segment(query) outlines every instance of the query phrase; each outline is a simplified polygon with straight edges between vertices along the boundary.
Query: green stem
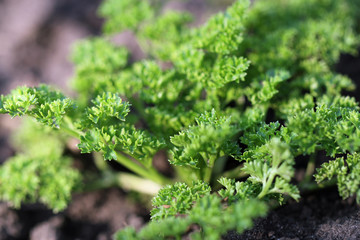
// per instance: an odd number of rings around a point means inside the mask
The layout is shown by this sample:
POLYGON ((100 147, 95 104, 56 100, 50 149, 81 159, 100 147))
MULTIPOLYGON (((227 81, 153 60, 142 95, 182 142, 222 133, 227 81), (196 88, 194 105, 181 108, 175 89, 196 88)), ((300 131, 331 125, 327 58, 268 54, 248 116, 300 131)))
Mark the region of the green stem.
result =
POLYGON ((263 183, 263 188, 261 192, 258 196, 259 199, 263 198, 268 192, 276 175, 275 171, 274 173, 273 171, 266 182, 266 183, 267 184, 263 183))
POLYGON ((106 161, 105 161, 101 152, 93 152, 94 162, 97 168, 101 171, 108 171, 109 169, 109 167, 106 161))
POLYGON ((116 152, 117 160, 117 161, 130 170, 139 175, 161 185, 165 185, 172 182, 172 181, 165 177, 160 174, 155 170, 151 168, 147 169, 142 166, 141 166, 136 163, 131 159, 120 153, 116 152))
MULTIPOLYGON (((243 171, 242 172, 243 165, 241 165, 235 168, 225 172, 217 177, 217 179, 221 177, 223 177, 231 179, 237 179, 244 178, 249 176, 249 174, 248 174, 243 171)), ((212 189, 213 191, 217 191, 224 187, 217 181, 213 183, 212 189)))
POLYGON ((322 183, 311 182, 305 181, 302 182, 298 185, 301 192, 304 193, 312 192, 317 190, 326 188, 334 186, 337 182, 337 178, 335 177, 328 181, 326 181, 322 183))
POLYGON ((71 119, 67 116, 66 115, 63 119, 63 123, 61 124, 60 129, 62 130, 71 136, 76 138, 79 139, 82 134, 82 132, 76 129, 72 123, 71 119))
MULTIPOLYGON (((133 160, 129 158, 124 155, 117 152, 116 154, 117 156, 117 161, 130 170, 139 175, 161 185, 164 185, 172 182, 169 179, 165 177, 160 174, 150 166, 150 167, 146 168, 142 165, 137 164, 133 160)), ((61 129, 70 135, 80 140, 80 136, 83 134, 75 128, 72 123, 70 118, 66 116, 64 118, 63 124, 61 125, 61 129)))
POLYGON ((310 181, 315 170, 315 156, 313 155, 311 155, 308 163, 307 166, 305 174, 305 178, 304 180, 306 181, 310 181))
POLYGON ((210 183, 213 169, 214 165, 215 162, 218 157, 216 156, 210 156, 208 162, 209 160, 208 165, 207 167, 205 164, 204 178, 202 179, 206 182, 210 183))
POLYGON ((146 194, 152 195, 156 195, 162 187, 162 186, 152 181, 127 173, 120 173, 122 174, 117 174, 117 182, 123 189, 127 190, 131 190, 146 194))
POLYGON ((242 172, 243 165, 241 165, 233 169, 227 171, 222 174, 223 177, 229 178, 233 178, 237 179, 242 178, 249 176, 249 174, 248 174, 243 171, 242 172))
POLYGON ((190 185, 194 179, 199 179, 199 171, 196 170, 192 168, 184 166, 178 166, 175 168, 176 174, 176 176, 175 181, 179 181, 184 182, 190 185))
POLYGON ((111 171, 104 171, 101 177, 94 181, 86 185, 84 189, 81 190, 81 192, 92 191, 107 188, 119 186, 124 189, 130 191, 134 191, 145 194, 152 195, 156 195, 162 186, 150 180, 142 178, 133 174, 129 173, 121 172, 115 173, 111 171))
POLYGON ((210 180, 215 181, 219 178, 219 177, 223 175, 224 170, 226 163, 228 159, 226 156, 224 156, 219 158, 215 161, 212 172, 213 179, 210 180))
MULTIPOLYGON (((117 156, 117 161, 130 170, 139 175, 152 181, 157 184, 164 185, 172 182, 171 181, 171 180, 158 173, 157 171, 150 166, 150 167, 146 168, 142 165, 140 165, 136 163, 131 159, 122 154, 117 152, 116 154, 117 156)), ((79 139, 82 134, 82 133, 75 128, 72 123, 70 118, 66 116, 64 118, 63 124, 61 125, 61 129, 65 132, 74 137, 78 139, 79 139)), ((103 164, 101 168, 105 167, 103 166, 103 164)))
POLYGON ((117 185, 116 179, 114 175, 115 175, 115 173, 109 170, 107 170, 102 172, 100 176, 97 174, 86 175, 88 179, 85 179, 85 183, 83 187, 79 189, 79 193, 88 192, 90 192, 107 188, 116 187, 117 185))

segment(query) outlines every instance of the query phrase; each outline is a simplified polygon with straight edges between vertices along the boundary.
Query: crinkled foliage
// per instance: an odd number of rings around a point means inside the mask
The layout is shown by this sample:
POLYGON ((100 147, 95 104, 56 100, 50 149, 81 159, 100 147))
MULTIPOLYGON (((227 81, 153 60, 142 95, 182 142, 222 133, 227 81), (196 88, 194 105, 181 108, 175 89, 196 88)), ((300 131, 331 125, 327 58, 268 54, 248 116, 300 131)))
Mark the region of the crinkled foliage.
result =
POLYGON ((348 154, 346 158, 342 157, 341 158, 337 158, 326 163, 322 164, 321 169, 320 167, 315 175, 315 178, 318 183, 324 182, 325 180, 329 180, 336 179, 337 184, 339 193, 344 199, 355 195, 358 203, 360 202, 360 157, 358 153, 348 154))
MULTIPOLYGON (((267 208, 264 203, 254 199, 237 201, 230 204, 228 203, 224 204, 221 197, 214 195, 210 195, 208 191, 208 186, 202 184, 199 182, 192 187, 186 187, 186 190, 181 193, 187 197, 185 202, 192 206, 183 214, 179 213, 174 215, 173 208, 177 205, 165 205, 162 211, 171 213, 166 218, 153 221, 138 232, 131 228, 127 228, 116 233, 115 239, 171 239, 186 235, 189 230, 196 229, 200 227, 201 231, 196 230, 190 233, 191 239, 220 239, 222 235, 231 230, 235 230, 240 233, 251 227, 253 218, 265 215, 267 208), (199 190, 199 186, 206 187, 205 192, 199 190), (188 200, 198 200, 190 203, 189 204, 188 200), (198 198, 201 193, 205 194, 198 198)), ((169 193, 178 196, 180 189, 175 187, 175 191, 169 193)), ((184 190, 185 185, 175 184, 184 190)), ((171 187, 167 187, 161 191, 168 191, 171 187)), ((165 193, 160 191, 160 196, 165 193)), ((155 200, 156 204, 159 201, 155 200)))
POLYGON ((20 87, 14 90, 7 96, 1 95, 0 108, 0 113, 8 114, 12 117, 19 116, 28 115, 35 118, 38 121, 46 125, 53 127, 58 127, 61 125, 63 118, 67 112, 72 110, 74 108, 73 103, 70 99, 65 97, 62 93, 55 91, 51 90, 48 86, 42 85, 41 86, 32 88, 20 87))
MULTIPOLYGON (((52 133, 64 132, 79 140, 78 146, 83 153, 100 152, 106 160, 116 160, 138 176, 164 185, 172 181, 186 182, 165 186, 154 199, 153 222, 138 232, 130 227, 116 234, 116 239, 171 239, 189 236, 193 239, 218 239, 229 230, 241 231, 250 227, 253 218, 266 214, 265 202, 275 200, 281 203, 289 197, 299 200, 300 194, 293 177, 296 157, 303 155, 309 162, 304 181, 311 181, 312 168, 320 151, 332 158, 319 169, 315 177, 318 182, 337 180, 340 195, 344 198, 359 194, 358 167, 359 137, 359 105, 353 98, 342 96, 343 92, 353 90, 354 85, 349 78, 335 72, 335 65, 341 53, 356 53, 359 44, 358 3, 353 0, 291 0, 258 0, 251 6, 249 0, 237 0, 223 12, 216 14, 200 27, 189 27, 193 18, 191 14, 177 11, 165 11, 159 7, 160 1, 106 0, 98 12, 106 18, 104 26, 105 38, 101 36, 80 42, 74 49, 75 75, 72 82, 78 96, 73 100, 45 86, 17 89, 0 99, 0 113, 9 114, 13 117, 27 115, 46 125, 53 127, 52 133), (124 30, 131 31, 144 52, 144 60, 134 62, 130 51, 115 44, 111 35, 124 30), (160 149, 165 150, 174 171, 174 180, 162 176, 153 166, 153 157, 160 149), (227 162, 235 160, 239 161, 235 168, 227 169, 227 162), (223 188, 212 192, 217 187, 223 188)), ((58 146, 62 150, 46 149, 38 146, 39 156, 29 151, 15 157, 4 165, 0 171, 6 180, 18 177, 20 182, 32 190, 20 189, 18 185, 0 186, 2 196, 19 206, 21 202, 40 200, 56 210, 64 208, 75 185, 77 172, 69 170, 71 162, 62 155, 67 137, 61 136, 58 146), (52 183, 41 185, 48 177, 54 179, 52 183)), ((118 179, 118 173, 105 167, 108 179, 118 179)), ((32 138, 24 137, 24 142, 32 138)))

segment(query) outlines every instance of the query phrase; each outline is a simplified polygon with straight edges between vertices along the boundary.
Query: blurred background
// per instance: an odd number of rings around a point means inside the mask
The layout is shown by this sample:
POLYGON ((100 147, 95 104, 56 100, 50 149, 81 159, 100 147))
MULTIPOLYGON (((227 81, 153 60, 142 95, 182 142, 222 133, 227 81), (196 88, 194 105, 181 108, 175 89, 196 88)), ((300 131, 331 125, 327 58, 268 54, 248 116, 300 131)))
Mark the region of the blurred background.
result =
MULTIPOLYGON (((100 34, 103 20, 96 15, 96 12, 101 0, 18 0, 0 0, 0 93, 4 94, 9 92, 10 89, 22 84, 33 85, 42 82, 49 83, 57 86, 63 90, 67 90, 67 81, 72 77, 72 66, 69 60, 72 44, 77 40, 92 35, 96 35, 100 34)), ((172 8, 173 9, 186 10, 192 12, 196 18, 198 23, 203 22, 210 12, 218 11, 233 1, 231 0, 193 0, 189 1, 181 0, 164 1, 164 9, 172 8)), ((126 45, 126 39, 121 41, 126 45)))
MULTIPOLYGON (((77 40, 87 36, 99 34, 102 24, 102 20, 96 16, 96 11, 101 1, 99 0, 78 0, 74 1, 70 0, 0 0, 0 94, 6 94, 17 86, 24 85, 33 86, 42 83, 48 83, 68 92, 67 84, 72 75, 72 65, 69 59, 72 44, 77 40)), ((8 136, 10 132, 19 126, 19 119, 13 119, 9 122, 9 117, 0 115, 0 162, 4 161, 14 153, 9 143, 8 136)))
POLYGON ((101 28, 102 20, 96 16, 96 10, 101 1, 99 0, 55 0, 51 1, 45 0, 0 0, 0 83, 1 93, 7 93, 10 89, 22 84, 33 85, 40 82, 44 82, 56 85, 62 89, 66 89, 66 81, 72 76, 72 67, 69 58, 71 45, 77 40, 90 35, 99 34, 101 28))
MULTIPOLYGON (((23 85, 34 86, 44 82, 53 86, 69 95, 73 95, 69 83, 73 74, 73 68, 70 60, 72 44, 79 40, 94 35, 100 35, 103 19, 99 18, 96 13, 102 0, 7 0, 0 0, 0 94, 8 94, 12 88, 23 85)), ((234 0, 169 0, 164 2, 163 10, 174 9, 190 11, 194 14, 197 25, 205 21, 210 14, 226 8, 234 0)), ((10 117, 0 115, 0 163, 6 160, 13 153, 7 137, 11 131, 19 125, 19 120, 8 121, 10 117)), ((123 33, 116 37, 116 43, 132 48, 132 52, 141 56, 131 33, 123 33)))

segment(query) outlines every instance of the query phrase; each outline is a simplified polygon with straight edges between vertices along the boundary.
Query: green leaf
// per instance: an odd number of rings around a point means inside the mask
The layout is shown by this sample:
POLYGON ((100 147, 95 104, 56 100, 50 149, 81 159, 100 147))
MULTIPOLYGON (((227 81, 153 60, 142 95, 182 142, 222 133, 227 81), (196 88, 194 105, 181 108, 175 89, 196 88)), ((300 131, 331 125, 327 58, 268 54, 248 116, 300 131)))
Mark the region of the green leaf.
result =
POLYGON ((162 60, 170 60, 172 55, 174 51, 177 51, 178 46, 188 40, 187 39, 189 30, 188 25, 193 19, 192 14, 185 12, 180 12, 172 10, 168 10, 163 14, 158 16, 152 21, 148 21, 141 26, 137 35, 139 40, 143 42, 150 54, 162 60))
POLYGON ((117 151, 122 151, 139 160, 147 161, 143 163, 151 164, 151 160, 155 153, 165 146, 164 140, 154 138, 146 132, 139 130, 134 129, 136 128, 121 124, 112 126, 92 129, 87 131, 84 135, 80 137, 80 143, 78 146, 82 153, 90 153, 94 151, 98 152, 102 151, 104 155, 105 160, 117 159, 116 154, 117 151))
POLYGON ((315 178, 318 184, 326 180, 331 180, 336 177, 337 184, 339 193, 342 198, 345 199, 355 195, 358 203, 360 202, 360 156, 357 152, 353 154, 348 154, 346 159, 342 157, 343 158, 337 158, 326 163, 322 164, 321 168, 317 169, 317 173, 315 174, 315 178))
POLYGON ((127 227, 119 231, 114 235, 114 239, 117 240, 140 240, 141 238, 137 236, 136 230, 132 227, 127 227))
POLYGON ((18 209, 22 203, 34 203, 40 201, 48 206, 56 212, 60 211, 66 208, 71 198, 72 193, 79 184, 80 176, 78 171, 72 168, 70 159, 55 155, 33 157, 29 157, 24 155, 18 155, 9 159, 0 169, 0 195, 1 199, 12 203, 18 209))
POLYGON ((235 181, 235 179, 230 179, 223 177, 218 180, 219 183, 225 187, 225 188, 218 191, 219 195, 224 199, 230 204, 237 201, 242 200, 248 200, 252 198, 256 198, 256 197, 260 192, 262 187, 258 184, 254 184, 249 181, 239 182, 241 181, 235 181))
POLYGON ((287 124, 288 131, 292 134, 291 143, 296 155, 303 153, 310 154, 321 149, 325 150, 327 154, 333 156, 338 153, 344 153, 347 151, 355 152, 359 147, 360 142, 357 139, 360 133, 358 129, 357 119, 359 118, 358 105, 352 98, 337 97, 333 99, 329 99, 325 98, 319 100, 315 108, 306 108, 289 116, 287 124))
POLYGON ((211 189, 209 185, 201 181, 192 182, 192 186, 188 186, 187 184, 183 183, 176 183, 173 185, 169 185, 160 190, 157 196, 153 198, 152 203, 154 207, 151 213, 152 219, 156 220, 184 214, 188 214, 189 211, 194 203, 195 202, 205 196, 210 194, 211 189))
POLYGON ((13 117, 26 115, 30 116, 34 118, 38 121, 44 124, 52 127, 59 128, 65 115, 70 111, 74 109, 74 105, 72 101, 59 92, 51 90, 48 86, 40 85, 39 87, 35 87, 31 88, 27 87, 20 87, 12 91, 9 95, 5 96, 2 95, 0 101, 0 113, 6 113, 13 117))
POLYGON ((151 221, 148 225, 141 229, 135 237, 134 230, 127 228, 116 233, 116 239, 125 239, 125 237, 131 237, 128 239, 179 239, 192 229, 196 229, 200 228, 200 231, 196 230, 191 233, 191 239, 205 239, 216 240, 221 238, 221 236, 231 230, 235 230, 239 233, 241 233, 252 226, 254 218, 265 215, 267 211, 266 205, 258 200, 252 199, 248 201, 240 201, 225 207, 221 201, 221 198, 214 195, 206 195, 197 201, 191 210, 189 210, 188 215, 182 215, 177 217, 171 216, 164 219, 151 221))
POLYGON ((80 76, 84 76, 88 75, 92 73, 111 73, 117 70, 121 69, 126 66, 128 58, 128 50, 123 47, 118 47, 113 44, 109 41, 103 38, 97 37, 95 38, 91 38, 77 42, 74 48, 72 55, 72 59, 76 66, 76 74, 80 76))
POLYGON ((252 82, 250 87, 246 88, 246 94, 252 103, 253 104, 258 104, 267 102, 273 98, 279 91, 277 90, 277 86, 282 82, 288 79, 289 79, 290 75, 288 71, 279 70, 281 71, 276 71, 267 73, 263 78, 265 78, 265 80, 258 82, 256 81, 252 82))
POLYGON ((6 113, 10 115, 12 117, 18 116, 22 116, 27 113, 31 112, 31 108, 36 104, 38 104, 38 100, 35 93, 33 89, 25 87, 20 87, 12 91, 11 94, 7 96, 1 95, 0 110, 1 113, 6 113))
POLYGON ((72 60, 75 64, 75 76, 71 83, 72 87, 79 93, 79 99, 84 106, 93 98, 97 95, 101 95, 105 91, 118 92, 117 86, 120 78, 121 78, 120 72, 125 68, 128 62, 128 50, 123 47, 118 47, 107 40, 99 37, 83 40, 75 44, 72 55, 72 60))
POLYGON ((289 146, 278 138, 274 137, 268 143, 246 153, 243 154, 246 161, 242 170, 251 176, 247 179, 253 183, 259 183, 262 185, 262 189, 257 198, 262 198, 269 194, 275 193, 288 195, 296 200, 300 197, 298 188, 289 183, 294 174, 294 167, 293 169, 294 161, 289 146))
POLYGON ((263 123, 258 127, 256 127, 255 131, 249 131, 245 132, 243 136, 240 139, 242 143, 247 145, 249 150, 250 149, 254 149, 258 147, 268 143, 274 136, 278 135, 280 126, 280 122, 272 122, 268 124, 263 123))
POLYGON ((114 0, 106 0, 104 4, 102 4, 99 11, 99 15, 106 18, 106 21, 104 25, 104 33, 111 34, 119 32, 124 30, 129 29, 135 30, 139 24, 143 21, 148 19, 152 17, 154 13, 148 1, 138 0, 120 0, 122 1, 114 0))
POLYGON ((90 121, 96 125, 105 125, 115 118, 121 121, 125 121, 125 117, 127 116, 130 111, 130 104, 126 102, 123 102, 121 98, 117 94, 113 94, 108 92, 98 96, 92 101, 95 106, 87 108, 87 116, 90 121))
POLYGON ((237 133, 237 129, 231 125, 230 118, 221 117, 217 117, 215 110, 211 112, 206 112, 196 119, 197 125, 192 125, 187 129, 182 131, 177 135, 171 137, 171 143, 175 145, 173 152, 172 150, 173 158, 170 163, 180 166, 188 166, 199 169, 206 167, 212 168, 215 160, 220 157, 238 154, 239 148, 233 138, 237 133))
POLYGON ((239 201, 229 206, 224 211, 223 209, 220 198, 210 195, 203 198, 195 205, 190 214, 190 217, 194 223, 197 223, 202 229, 201 235, 203 239, 211 239, 215 240, 218 239, 229 230, 235 230, 239 233, 241 233, 246 229, 252 227, 252 220, 253 218, 266 215, 267 209, 265 204, 256 200, 252 199, 248 201, 239 201))
POLYGON ((224 54, 228 54, 237 50, 239 46, 243 39, 242 34, 244 30, 243 22, 246 17, 247 8, 248 9, 251 1, 245 0, 238 0, 230 7, 229 7, 225 13, 220 13, 210 18, 206 24, 202 27, 194 31, 194 36, 192 41, 195 48, 202 49, 206 51, 219 53, 224 54))

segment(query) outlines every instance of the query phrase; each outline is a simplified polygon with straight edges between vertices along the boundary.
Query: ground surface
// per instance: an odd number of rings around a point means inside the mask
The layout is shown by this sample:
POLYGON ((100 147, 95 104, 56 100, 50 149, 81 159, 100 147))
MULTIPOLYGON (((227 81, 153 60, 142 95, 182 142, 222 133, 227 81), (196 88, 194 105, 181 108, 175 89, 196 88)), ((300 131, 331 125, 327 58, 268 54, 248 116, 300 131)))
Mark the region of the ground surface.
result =
MULTIPOLYGON (((102 20, 96 17, 95 11, 99 4, 100 0, 79 0, 75 1, 67 0, 36 0, 36 5, 33 0, 0 0, 0 86, 0 93, 8 93, 10 89, 20 84, 35 85, 41 82, 50 83, 72 95, 66 84, 72 75, 72 65, 68 60, 70 53, 70 46, 75 40, 99 33, 101 28, 102 20)), ((147 210, 138 204, 133 203, 124 192, 118 189, 105 189, 105 190, 74 195, 73 201, 67 210, 58 214, 54 214, 41 205, 27 205, 18 210, 14 210, 5 203, 0 203, 0 240, 66 240, 70 239, 89 240, 103 240, 110 239, 112 234, 118 229, 129 225, 139 228, 148 220, 147 210)), ((241 235, 234 233, 227 234, 226 239, 360 239, 360 210, 353 199, 342 201, 338 196, 336 189, 332 188, 318 192, 306 194, 299 203, 292 202, 271 212, 266 218, 257 220, 254 228, 241 235)), ((7 137, 10 131, 16 127, 18 122, 1 116, 0 121, 0 162, 4 161, 13 153, 7 137)), ((348 75, 360 86, 360 58, 343 55, 338 66, 338 71, 348 75)), ((205 17, 204 12, 207 6, 202 0, 195 0, 190 5, 173 1, 166 7, 187 8, 199 15, 201 22, 205 17)), ((118 37, 119 43, 131 46, 132 42, 127 35, 122 35, 118 37)), ((350 93, 360 101, 359 92, 350 93)))
POLYGON ((353 199, 346 201, 340 200, 335 187, 331 189, 325 190, 303 197, 299 203, 290 203, 272 212, 265 218, 257 221, 254 228, 245 232, 241 235, 233 234, 229 234, 226 239, 238 240, 243 239, 266 239, 273 240, 277 239, 286 240, 297 240, 304 239, 308 240, 323 239, 360 239, 360 210, 353 199))

